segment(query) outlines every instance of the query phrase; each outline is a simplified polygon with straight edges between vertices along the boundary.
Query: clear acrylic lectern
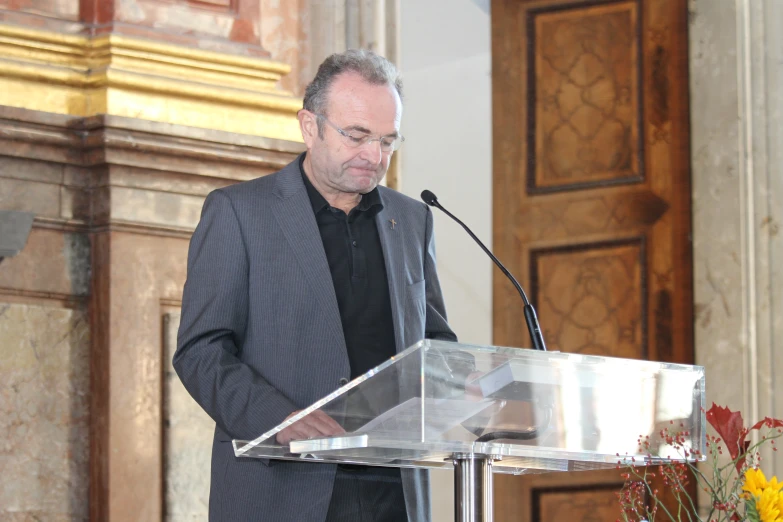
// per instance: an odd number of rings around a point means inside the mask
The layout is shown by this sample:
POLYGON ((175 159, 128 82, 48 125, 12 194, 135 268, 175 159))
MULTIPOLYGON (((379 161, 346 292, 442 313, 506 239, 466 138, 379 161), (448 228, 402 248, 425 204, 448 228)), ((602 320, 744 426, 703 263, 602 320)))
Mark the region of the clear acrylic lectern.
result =
POLYGON ((705 452, 704 371, 702 367, 574 354, 424 340, 339 389, 253 441, 233 441, 236 456, 328 463, 345 463, 400 467, 455 468, 456 521, 492 521, 492 473, 522 474, 616 467, 620 456, 634 457, 637 464, 654 464, 683 457, 663 442, 641 454, 637 445, 640 434, 656 441, 658 432, 675 422, 679 430, 687 432, 685 446, 705 452), (276 433, 317 409, 335 419, 345 432, 324 438, 294 441, 284 446, 276 443, 276 433))

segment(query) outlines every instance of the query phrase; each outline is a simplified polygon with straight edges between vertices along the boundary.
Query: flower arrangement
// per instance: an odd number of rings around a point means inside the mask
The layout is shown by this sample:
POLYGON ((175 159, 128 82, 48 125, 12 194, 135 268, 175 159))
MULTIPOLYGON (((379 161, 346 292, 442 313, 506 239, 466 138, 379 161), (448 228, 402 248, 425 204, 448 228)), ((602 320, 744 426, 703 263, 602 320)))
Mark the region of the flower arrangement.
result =
MULTIPOLYGON (((774 477, 768 480, 760 468, 760 449, 767 444, 776 452, 775 442, 783 433, 783 420, 766 417, 749 428, 744 427, 742 414, 714 404, 706 413, 706 419, 718 435, 706 435, 707 455, 685 445, 689 432, 666 429, 660 431, 661 440, 673 447, 680 457, 658 467, 657 474, 646 467, 636 467, 621 459, 617 466, 625 466, 623 488, 618 494, 621 511, 620 522, 642 522, 658 520, 701 522, 783 522, 783 485, 774 477), (693 494, 697 487, 705 491, 710 503, 702 508, 707 518, 700 517, 693 494), (758 441, 752 444, 748 437, 754 430, 759 432, 758 441), (701 468, 694 463, 705 458, 709 464, 701 468), (728 452, 729 462, 723 457, 724 450, 728 452)), ((648 437, 639 437, 639 452, 650 454, 650 441, 648 437)))

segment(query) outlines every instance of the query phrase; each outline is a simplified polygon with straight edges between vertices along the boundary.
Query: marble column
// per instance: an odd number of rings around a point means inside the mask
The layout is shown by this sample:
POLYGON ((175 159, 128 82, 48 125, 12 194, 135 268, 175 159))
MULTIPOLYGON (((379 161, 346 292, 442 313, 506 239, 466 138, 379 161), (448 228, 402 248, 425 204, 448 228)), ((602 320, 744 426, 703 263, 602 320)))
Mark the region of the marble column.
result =
MULTIPOLYGON (((783 246, 779 232, 783 217, 783 134, 780 123, 783 109, 783 37, 778 25, 783 16, 783 4, 777 0, 691 0, 690 5, 690 59, 694 270, 696 319, 695 332, 696 362, 707 367, 707 400, 742 411, 747 425, 766 416, 783 417, 783 359, 774 355, 783 349, 783 246)), ((766 475, 783 473, 783 456, 768 451, 764 454, 766 475)))

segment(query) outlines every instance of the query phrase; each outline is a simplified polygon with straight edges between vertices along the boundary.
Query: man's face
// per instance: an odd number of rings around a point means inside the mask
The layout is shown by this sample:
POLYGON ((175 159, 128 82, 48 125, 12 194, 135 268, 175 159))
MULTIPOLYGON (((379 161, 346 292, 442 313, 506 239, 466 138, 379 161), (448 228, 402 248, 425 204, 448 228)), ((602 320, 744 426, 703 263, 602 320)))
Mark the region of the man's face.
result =
MULTIPOLYGON (((300 122, 308 154, 311 174, 316 189, 334 194, 364 194, 374 189, 387 172, 392 152, 383 152, 377 140, 352 148, 349 138, 342 135, 326 121, 322 121, 324 138, 318 137, 316 116, 304 110, 300 114, 300 122)), ((346 73, 335 78, 330 88, 325 116, 334 125, 353 135, 370 134, 374 137, 398 135, 402 110, 401 100, 393 86, 368 84, 355 73, 346 73)))

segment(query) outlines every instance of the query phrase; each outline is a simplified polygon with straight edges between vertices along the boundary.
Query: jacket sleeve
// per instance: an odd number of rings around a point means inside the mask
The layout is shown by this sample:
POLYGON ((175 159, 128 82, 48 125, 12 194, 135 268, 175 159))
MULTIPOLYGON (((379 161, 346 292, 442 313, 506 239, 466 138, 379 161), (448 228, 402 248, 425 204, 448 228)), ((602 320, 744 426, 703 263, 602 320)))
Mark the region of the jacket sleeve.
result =
POLYGON ((218 190, 211 193, 205 201, 200 221, 191 240, 188 256, 187 277, 183 294, 181 323, 178 333, 177 349, 173 357, 173 366, 188 392, 226 434, 235 439, 252 440, 277 425, 298 408, 253 369, 241 361, 240 357, 248 321, 249 260, 239 221, 229 196, 218 190))
POLYGON ((436 269, 435 248, 432 211, 426 206, 425 246, 424 255, 424 275, 426 283, 426 309, 425 338, 449 341, 457 341, 457 337, 448 325, 446 316, 445 305, 436 269))

